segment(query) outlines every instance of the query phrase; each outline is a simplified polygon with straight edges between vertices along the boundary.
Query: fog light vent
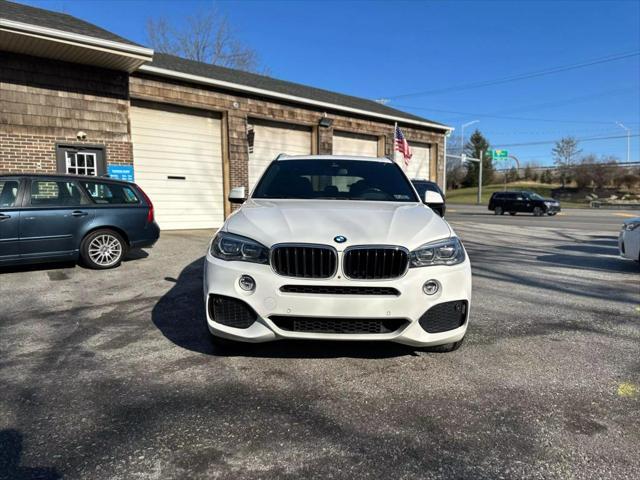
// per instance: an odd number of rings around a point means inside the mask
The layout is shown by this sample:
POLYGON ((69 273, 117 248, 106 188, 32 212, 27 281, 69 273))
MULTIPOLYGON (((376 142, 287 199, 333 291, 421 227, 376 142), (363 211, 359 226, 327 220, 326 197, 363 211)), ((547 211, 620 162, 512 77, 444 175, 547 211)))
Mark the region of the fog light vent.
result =
POLYGON ((466 300, 446 302, 438 304, 426 311, 419 320, 420 325, 427 333, 440 333, 458 328, 464 324, 467 318, 468 304, 466 300))
POLYGON ((253 309, 246 303, 241 300, 229 297, 218 295, 209 295, 209 313, 211 318, 216 322, 228 326, 238 328, 247 328, 253 324, 257 319, 257 315, 253 309))

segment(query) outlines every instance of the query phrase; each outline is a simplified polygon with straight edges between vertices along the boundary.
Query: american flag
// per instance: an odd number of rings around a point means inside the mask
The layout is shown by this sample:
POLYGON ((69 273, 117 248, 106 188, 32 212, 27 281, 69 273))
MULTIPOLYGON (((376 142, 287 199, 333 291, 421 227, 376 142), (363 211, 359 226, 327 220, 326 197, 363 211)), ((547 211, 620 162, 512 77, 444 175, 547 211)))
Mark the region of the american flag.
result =
POLYGON ((409 164, 409 162, 412 157, 411 149, 400 128, 396 124, 395 135, 395 150, 402 153, 405 166, 406 168, 409 164))

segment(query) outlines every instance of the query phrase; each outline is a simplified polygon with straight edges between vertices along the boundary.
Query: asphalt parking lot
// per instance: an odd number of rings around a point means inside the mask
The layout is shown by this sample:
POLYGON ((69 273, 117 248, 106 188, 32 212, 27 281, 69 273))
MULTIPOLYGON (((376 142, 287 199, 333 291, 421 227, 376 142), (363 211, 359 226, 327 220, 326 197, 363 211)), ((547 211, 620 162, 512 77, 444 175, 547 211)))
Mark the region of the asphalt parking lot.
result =
POLYGON ((216 352, 206 338, 201 297, 201 260, 211 233, 199 231, 164 233, 158 245, 146 254, 136 254, 116 270, 97 272, 68 264, 4 269, 0 275, 0 479, 133 479, 208 478, 231 479, 304 478, 461 478, 480 479, 515 478, 636 479, 640 466, 640 265, 617 257, 616 236, 627 212, 568 211, 554 218, 495 217, 482 208, 451 206, 448 218, 465 243, 475 271, 472 317, 466 342, 460 350, 446 354, 426 353, 388 343, 276 343, 216 352))

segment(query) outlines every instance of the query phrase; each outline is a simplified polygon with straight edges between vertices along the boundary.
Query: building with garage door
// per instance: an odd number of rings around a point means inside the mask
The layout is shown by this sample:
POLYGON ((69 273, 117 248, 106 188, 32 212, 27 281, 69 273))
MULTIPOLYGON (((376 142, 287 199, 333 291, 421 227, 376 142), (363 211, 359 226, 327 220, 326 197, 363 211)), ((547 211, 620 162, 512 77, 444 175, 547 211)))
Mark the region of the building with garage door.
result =
POLYGON ((152 51, 75 17, 0 0, 0 172, 55 172, 110 176, 135 180, 155 202, 157 220, 162 229, 218 228, 232 209, 226 199, 229 189, 241 185, 251 189, 269 162, 280 153, 392 156, 394 126, 397 122, 414 150, 407 174, 444 183, 447 126, 367 100, 268 77, 192 61, 152 51))

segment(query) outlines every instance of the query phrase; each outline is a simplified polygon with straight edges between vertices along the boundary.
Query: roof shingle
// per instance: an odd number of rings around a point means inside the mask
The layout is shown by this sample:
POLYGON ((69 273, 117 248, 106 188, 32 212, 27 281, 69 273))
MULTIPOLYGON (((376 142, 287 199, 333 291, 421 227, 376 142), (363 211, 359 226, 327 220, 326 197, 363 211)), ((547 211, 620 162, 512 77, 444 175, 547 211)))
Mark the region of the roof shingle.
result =
POLYGON ((92 24, 72 16, 65 14, 52 11, 29 6, 4 0, 0 0, 0 18, 46 28, 54 29, 121 43, 138 46, 140 45, 92 24))
POLYGON ((443 124, 401 111, 370 100, 334 92, 296 83, 281 80, 270 77, 186 59, 172 55, 156 52, 150 66, 187 74, 228 82, 308 99, 395 117, 414 121, 427 122, 444 128, 448 128, 443 124))

